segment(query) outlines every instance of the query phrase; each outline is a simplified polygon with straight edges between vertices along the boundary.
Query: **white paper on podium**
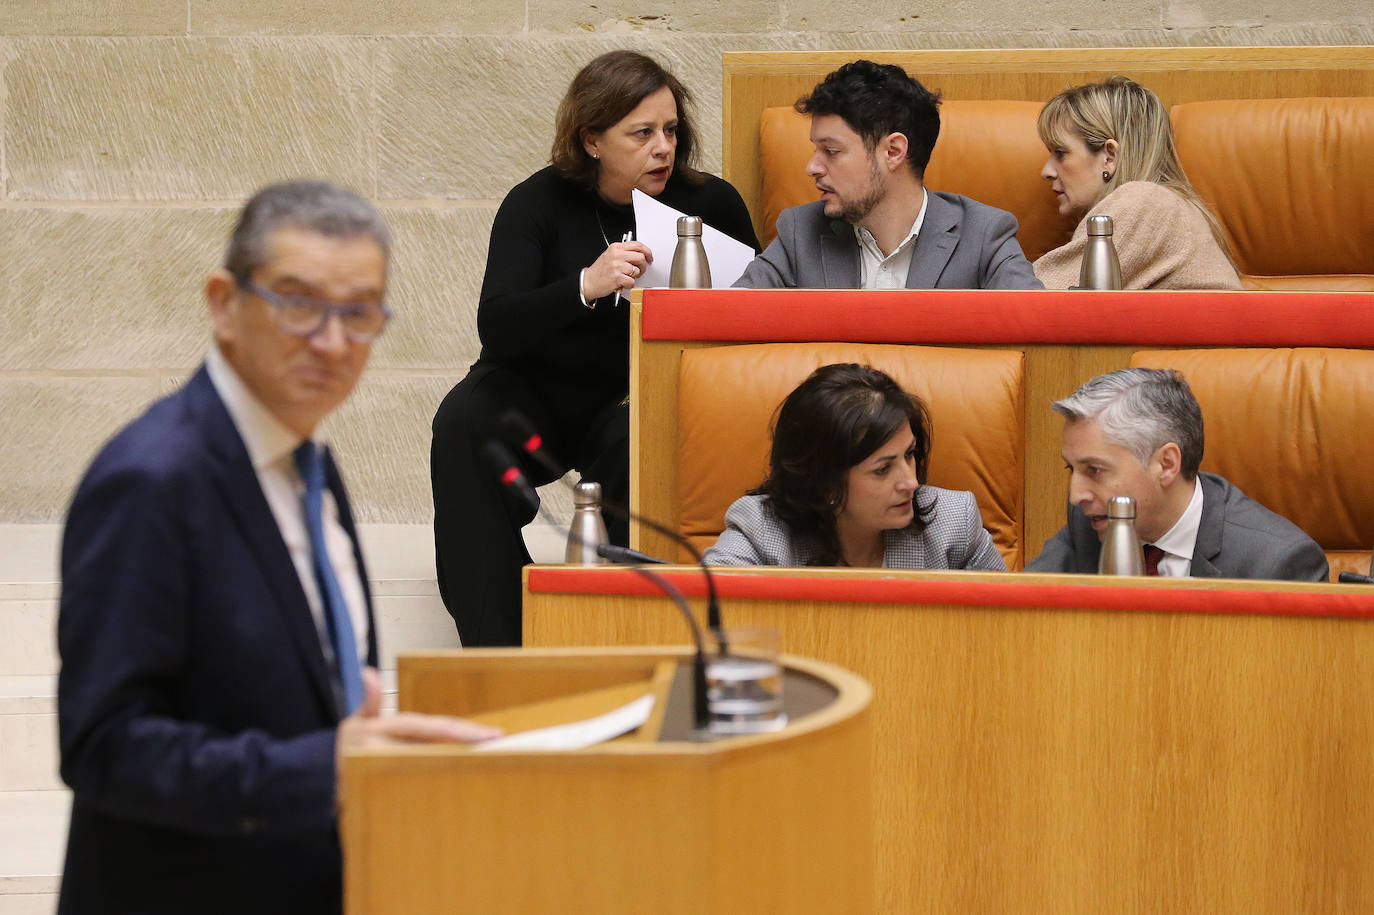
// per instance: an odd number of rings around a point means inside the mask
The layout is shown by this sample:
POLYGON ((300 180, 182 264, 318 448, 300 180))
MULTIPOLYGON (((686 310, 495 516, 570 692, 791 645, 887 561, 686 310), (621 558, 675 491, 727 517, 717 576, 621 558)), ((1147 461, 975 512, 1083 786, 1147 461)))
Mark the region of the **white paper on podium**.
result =
MULTIPOLYGON (((673 255, 677 246, 676 220, 683 214, 635 188, 632 193, 637 239, 649 247, 655 259, 635 285, 641 288, 668 288, 673 255)), ((755 255, 753 248, 704 223, 702 238, 706 252, 713 288, 728 288, 740 277, 755 255)))
POLYGON ((532 750, 565 751, 586 748, 622 735, 643 725, 648 719, 655 700, 653 694, 647 694, 611 712, 590 719, 526 731, 490 740, 474 745, 474 751, 527 751, 532 750))

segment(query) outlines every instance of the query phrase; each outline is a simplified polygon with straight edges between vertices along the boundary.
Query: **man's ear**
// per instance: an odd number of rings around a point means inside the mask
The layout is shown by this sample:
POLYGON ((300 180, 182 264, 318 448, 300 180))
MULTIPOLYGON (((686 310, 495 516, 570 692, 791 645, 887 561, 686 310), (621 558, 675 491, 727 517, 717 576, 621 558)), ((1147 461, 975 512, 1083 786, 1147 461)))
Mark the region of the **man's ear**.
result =
POLYGON ((895 171, 906 166, 909 149, 908 137, 899 132, 894 132, 879 140, 879 157, 889 171, 895 171))
POLYGON ((229 272, 221 268, 210 271, 205 284, 205 295, 211 318, 215 340, 222 342, 230 342, 234 338, 231 318, 239 306, 239 288, 237 282, 229 272))
POLYGON ((1155 473, 1159 484, 1162 488, 1168 488, 1181 474, 1181 450, 1175 442, 1167 442, 1156 451, 1152 461, 1152 469, 1155 473))

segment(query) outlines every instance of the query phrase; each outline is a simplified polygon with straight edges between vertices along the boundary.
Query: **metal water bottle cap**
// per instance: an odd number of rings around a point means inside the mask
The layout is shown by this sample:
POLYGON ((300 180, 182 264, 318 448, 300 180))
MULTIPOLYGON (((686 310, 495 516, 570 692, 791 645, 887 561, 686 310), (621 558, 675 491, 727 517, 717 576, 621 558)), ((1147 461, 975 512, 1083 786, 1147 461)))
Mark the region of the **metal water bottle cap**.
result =
POLYGON ((1098 568, 1099 574, 1137 576, 1145 574, 1142 546, 1134 525, 1136 506, 1134 499, 1127 496, 1117 496, 1109 500, 1107 507, 1107 521, 1102 537, 1098 568))
POLYGON ((602 488, 600 482, 588 481, 580 481, 574 488, 574 507, 599 506, 601 500, 602 488))
POLYGON ((1107 519, 1127 519, 1134 520, 1136 516, 1136 507, 1135 500, 1129 496, 1115 496, 1109 500, 1107 508, 1107 519))
POLYGON ((1088 222, 1086 245, 1080 267, 1079 288, 1092 290, 1116 290, 1122 288, 1120 265, 1113 239, 1113 223, 1110 216, 1101 215, 1091 217, 1088 222))
POLYGON ((601 484, 591 481, 579 481, 574 488, 574 511, 570 522, 565 555, 565 562, 588 565, 604 563, 608 561, 597 553, 597 546, 608 543, 607 531, 600 510, 601 484))
POLYGON ((695 216, 682 216, 677 219, 677 241, 669 275, 669 287, 676 289, 709 289, 712 285, 709 265, 702 235, 702 220, 695 216))

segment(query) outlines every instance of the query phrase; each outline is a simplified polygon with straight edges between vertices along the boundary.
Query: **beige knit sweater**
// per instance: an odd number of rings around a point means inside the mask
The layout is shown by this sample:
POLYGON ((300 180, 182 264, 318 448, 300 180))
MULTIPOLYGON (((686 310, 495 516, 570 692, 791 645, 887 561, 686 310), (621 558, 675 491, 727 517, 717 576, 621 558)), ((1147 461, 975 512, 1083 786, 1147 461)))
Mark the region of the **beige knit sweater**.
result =
POLYGON ((1164 186, 1149 181, 1126 182, 1096 204, 1076 228, 1070 242, 1041 256, 1032 267, 1047 289, 1067 289, 1078 284, 1081 261, 1087 244, 1087 218, 1098 215, 1112 216, 1114 226, 1113 241, 1119 257, 1123 289, 1241 289, 1240 278, 1211 233, 1206 218, 1194 205, 1164 186))

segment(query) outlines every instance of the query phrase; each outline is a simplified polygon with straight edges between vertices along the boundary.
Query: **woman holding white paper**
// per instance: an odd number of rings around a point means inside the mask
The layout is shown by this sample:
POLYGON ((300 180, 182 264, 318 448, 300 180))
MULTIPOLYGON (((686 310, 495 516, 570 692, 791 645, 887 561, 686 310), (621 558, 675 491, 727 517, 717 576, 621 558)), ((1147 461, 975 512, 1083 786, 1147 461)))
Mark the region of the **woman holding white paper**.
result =
MULTIPOLYGON (((602 484, 604 502, 628 502, 628 305, 624 297, 656 255, 671 260, 673 251, 654 252, 636 239, 632 195, 635 188, 758 249, 748 210, 732 185, 692 168, 697 138, 687 107, 689 95, 673 75, 642 53, 614 51, 594 59, 577 74, 559 108, 550 164, 511 190, 496 214, 476 321, 483 351, 469 373, 447 396, 434 416, 431 471, 435 508, 436 562, 440 592, 466 646, 520 644, 520 567, 530 560, 519 531, 533 513, 505 495, 496 474, 479 456, 486 441, 511 441, 501 417, 514 407, 541 433, 543 447, 561 463, 602 484)), ((605 516, 613 543, 628 543, 628 527, 610 512, 605 516)), ((536 484, 551 479, 543 467, 524 467, 536 484)))

